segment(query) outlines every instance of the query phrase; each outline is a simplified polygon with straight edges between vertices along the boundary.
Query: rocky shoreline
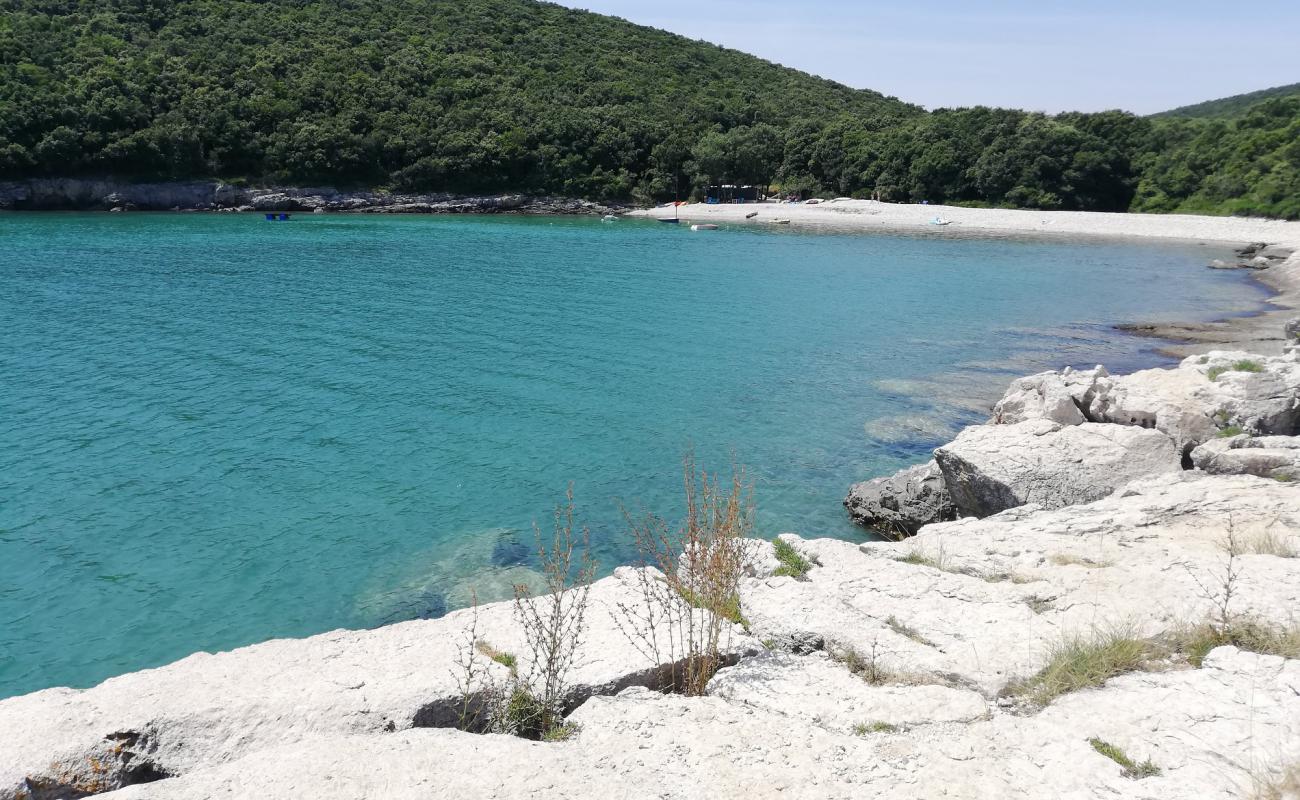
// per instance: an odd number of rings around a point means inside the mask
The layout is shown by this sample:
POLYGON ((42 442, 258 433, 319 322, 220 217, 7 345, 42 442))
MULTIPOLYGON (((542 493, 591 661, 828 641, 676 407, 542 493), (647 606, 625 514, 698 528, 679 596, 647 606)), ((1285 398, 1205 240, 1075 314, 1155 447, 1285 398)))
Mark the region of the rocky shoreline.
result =
POLYGON ((581 199, 515 194, 464 196, 445 193, 411 194, 374 191, 342 191, 328 187, 251 187, 214 181, 138 183, 106 179, 33 179, 25 181, 0 182, 0 210, 87 210, 110 211, 309 212, 400 214, 510 213, 521 214, 610 214, 625 210, 620 206, 595 203, 581 199))
POLYGON ((901 544, 780 537, 811 566, 804 575, 784 573, 769 545, 755 542, 739 592, 740 624, 729 623, 721 668, 701 698, 656 692, 669 661, 650 657, 625 634, 627 609, 640 602, 641 571, 626 566, 595 584, 566 704, 573 735, 558 743, 456 730, 466 630, 494 647, 468 656, 489 674, 527 668, 528 646, 510 602, 427 620, 266 643, 124 675, 87 690, 53 689, 0 701, 0 799, 103 796, 112 798, 357 797, 580 798, 604 794, 669 798, 724 797, 1278 798, 1300 766, 1300 650, 1300 574, 1300 320, 1295 320, 1282 356, 1222 351, 1187 359, 1176 368, 1113 376, 1102 369, 1042 373, 1015 381, 986 424, 969 428, 918 470, 854 488, 849 506, 860 520, 917 534, 901 544), (1071 692, 1045 699, 1028 691, 1065 654, 1098 640, 1143 648, 1141 658, 1071 692), (1208 620, 1278 632, 1268 646, 1235 639, 1197 650, 1171 644, 1208 620), (483 653, 516 653, 510 667, 483 653))
MULTIPOLYGON (((56 688, 0 701, 0 799, 289 797, 478 798, 697 797, 892 798, 1286 798, 1300 787, 1300 510, 1300 319, 1280 322, 1300 294, 1300 256, 1270 250, 1268 269, 1254 271, 1280 292, 1274 311, 1208 329, 1191 345, 1204 350, 1225 339, 1241 349, 1200 351, 1173 367, 1113 376, 1102 367, 1041 373, 1014 381, 985 424, 969 427, 925 464, 852 487, 845 504, 855 520, 906 540, 863 543, 781 536, 812 567, 803 575, 784 574, 771 547, 755 542, 739 592, 740 623, 728 623, 721 668, 701 698, 660 692, 670 656, 648 657, 626 634, 626 610, 642 601, 642 572, 626 566, 595 584, 565 706, 574 734, 561 743, 461 732, 456 711, 466 700, 456 675, 466 657, 490 677, 529 669, 528 645, 512 603, 362 631, 336 631, 300 640, 278 640, 123 675, 86 690, 56 688), (1026 691, 1071 643, 1109 641, 1120 634, 1146 648, 1140 660, 1092 685, 1042 702, 1026 691), (1292 643, 1267 647, 1229 636, 1204 652, 1171 643, 1209 620, 1230 621, 1292 643), (519 660, 511 667, 464 645, 471 626, 479 639, 519 660)), ((361 196, 322 190, 226 189, 212 208, 437 213, 444 210, 575 213, 563 201, 361 196)), ((126 196, 110 183, 40 189, 100 208, 172 208, 219 191, 212 183, 126 196)), ((0 208, 17 190, 0 184, 0 208)))

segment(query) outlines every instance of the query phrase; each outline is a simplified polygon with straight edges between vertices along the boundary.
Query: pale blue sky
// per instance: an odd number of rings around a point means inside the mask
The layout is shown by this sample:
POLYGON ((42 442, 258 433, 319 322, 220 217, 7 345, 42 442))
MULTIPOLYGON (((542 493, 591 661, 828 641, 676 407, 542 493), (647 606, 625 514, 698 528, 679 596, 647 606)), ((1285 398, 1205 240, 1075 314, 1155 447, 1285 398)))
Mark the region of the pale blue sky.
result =
POLYGON ((929 2, 848 2, 844 0, 560 0, 562 4, 604 13, 742 50, 860 88, 869 88, 929 107, 984 104, 1050 111, 1123 108, 1142 114, 1300 80, 1300 0, 1181 0, 1045 0, 1034 2, 933 0, 929 2))

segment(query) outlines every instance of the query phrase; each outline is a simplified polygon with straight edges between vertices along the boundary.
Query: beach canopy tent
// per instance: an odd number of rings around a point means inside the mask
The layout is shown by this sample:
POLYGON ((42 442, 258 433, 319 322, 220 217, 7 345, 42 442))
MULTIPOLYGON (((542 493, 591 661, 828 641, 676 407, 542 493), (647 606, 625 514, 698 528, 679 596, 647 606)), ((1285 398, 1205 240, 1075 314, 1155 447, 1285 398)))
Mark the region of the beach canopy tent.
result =
POLYGON ((706 202, 711 204, 728 203, 737 203, 758 202, 761 198, 760 187, 754 186, 719 185, 707 187, 706 202))

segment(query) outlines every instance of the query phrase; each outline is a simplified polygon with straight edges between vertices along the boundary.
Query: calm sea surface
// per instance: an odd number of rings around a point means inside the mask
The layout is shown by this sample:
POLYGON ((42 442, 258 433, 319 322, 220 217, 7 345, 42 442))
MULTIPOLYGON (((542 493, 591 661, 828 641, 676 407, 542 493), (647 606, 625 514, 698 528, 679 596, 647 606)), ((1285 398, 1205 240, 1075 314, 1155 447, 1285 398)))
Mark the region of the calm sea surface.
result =
POLYGON ((734 229, 702 234, 653 223, 567 219, 306 216, 282 225, 252 215, 4 214, 0 224, 0 697, 57 685, 80 686, 203 650, 433 614, 500 593, 530 570, 533 520, 545 523, 570 480, 606 571, 631 556, 618 505, 676 515, 682 454, 692 447, 702 465, 728 470, 734 455, 756 478, 761 532, 866 538, 847 522, 840 502, 850 483, 920 460, 962 424, 980 420, 1011 376, 1042 369, 1104 362, 1117 370, 1153 365, 1152 343, 1115 334, 1111 324, 1142 319, 1202 318, 1257 305, 1262 293, 1239 277, 1203 268, 1223 247, 960 238, 947 231, 917 237, 734 229))

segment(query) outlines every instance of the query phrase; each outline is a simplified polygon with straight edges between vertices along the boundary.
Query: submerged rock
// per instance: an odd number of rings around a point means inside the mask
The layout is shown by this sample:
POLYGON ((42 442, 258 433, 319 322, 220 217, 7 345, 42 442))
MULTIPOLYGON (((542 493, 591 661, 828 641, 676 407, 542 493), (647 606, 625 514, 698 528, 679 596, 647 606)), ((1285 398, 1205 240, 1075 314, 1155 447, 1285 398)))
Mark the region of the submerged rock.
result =
POLYGON ((944 478, 937 464, 931 462, 906 469, 890 477, 871 480, 852 486, 844 503, 854 521, 887 534, 898 536, 911 536, 923 525, 956 518, 956 509, 944 484, 944 478))
POLYGON ((968 427, 954 442, 935 451, 936 461, 954 505, 962 515, 984 517, 1030 503, 1049 509, 1098 500, 1138 477, 1180 471, 1180 458, 1169 438, 1158 431, 1115 425, 1085 424, 1067 427, 1041 418, 1013 425, 968 427))

